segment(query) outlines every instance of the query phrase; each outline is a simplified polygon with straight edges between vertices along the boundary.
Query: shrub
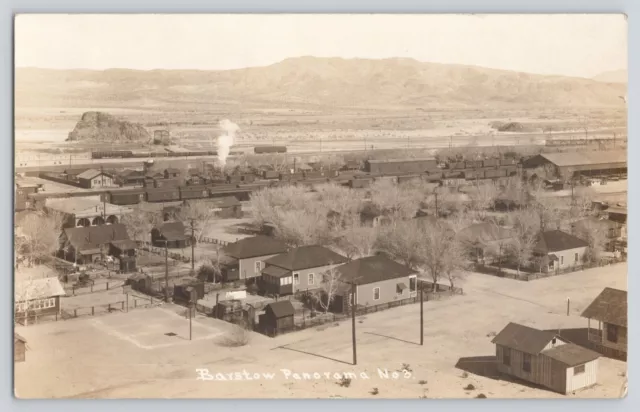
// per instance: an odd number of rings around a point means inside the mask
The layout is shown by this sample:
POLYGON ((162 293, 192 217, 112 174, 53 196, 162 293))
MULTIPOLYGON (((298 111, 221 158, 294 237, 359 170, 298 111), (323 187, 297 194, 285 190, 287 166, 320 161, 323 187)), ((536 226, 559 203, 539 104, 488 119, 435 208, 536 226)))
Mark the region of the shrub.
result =
POLYGON ((463 389, 468 390, 472 390, 476 389, 474 385, 473 384, 469 384, 463 389))
POLYGON ((351 379, 346 377, 342 377, 342 378, 338 383, 339 386, 344 387, 349 387, 351 383, 351 379))
POLYGON ((248 344, 251 336, 247 326, 244 322, 240 322, 239 324, 233 325, 233 329, 222 337, 219 343, 223 346, 228 347, 239 347, 244 346, 248 344))
POLYGON ((468 377, 468 373, 465 371, 464 373, 463 371, 462 378, 466 378, 468 377))
POLYGON ((482 393, 481 393, 477 395, 476 398, 480 398, 483 399, 488 397, 482 393))
POLYGON ((418 383, 421 385, 426 385, 427 383, 427 381, 425 380, 420 380, 418 383))
POLYGON ((373 395, 377 395, 379 392, 378 388, 373 388, 373 389, 370 393, 373 395))

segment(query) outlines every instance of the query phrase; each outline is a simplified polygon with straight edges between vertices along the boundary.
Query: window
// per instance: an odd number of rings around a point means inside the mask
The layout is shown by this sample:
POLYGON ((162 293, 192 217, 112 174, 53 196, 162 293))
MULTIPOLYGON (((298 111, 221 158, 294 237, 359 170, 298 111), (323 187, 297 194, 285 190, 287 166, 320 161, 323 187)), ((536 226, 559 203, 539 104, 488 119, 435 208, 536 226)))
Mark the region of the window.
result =
POLYGON ((409 280, 409 287, 410 293, 416 292, 417 288, 417 278, 416 276, 412 276, 409 280))
POLYGON ((585 365, 583 364, 584 365, 579 365, 574 367, 573 369, 573 373, 574 375, 578 375, 584 373, 585 371, 585 365))
POLYGON ((292 279, 289 275, 289 277, 280 278, 280 285, 282 286, 291 285, 292 283, 292 279))
POLYGON ((563 265, 563 262, 564 256, 560 256, 560 265, 563 265))
POLYGON ((313 285, 314 283, 314 275, 313 273, 309 273, 308 276, 308 285, 313 285))
POLYGON ((607 339, 609 342, 616 343, 618 342, 618 328, 616 325, 610 324, 606 324, 607 334, 607 339))
POLYGON ((299 273, 293 273, 293 283, 297 285, 300 284, 299 273))
POLYGON ((259 274, 261 272, 262 268, 262 262, 260 261, 256 261, 255 264, 255 272, 259 274))
POLYGON ((377 287, 373 289, 373 300, 379 300, 380 298, 380 289, 381 288, 377 287))
POLYGON ((529 354, 523 353, 523 363, 522 368, 524 372, 531 372, 531 355, 529 354))
POLYGON ((574 257, 575 259, 575 263, 578 263, 579 261, 579 254, 577 253, 576 252, 574 257))
POLYGON ((510 348, 503 348, 503 364, 507 366, 510 366, 510 348))
POLYGON ((554 262, 555 261, 551 260, 549 262, 548 268, 551 270, 555 269, 554 268, 554 262))

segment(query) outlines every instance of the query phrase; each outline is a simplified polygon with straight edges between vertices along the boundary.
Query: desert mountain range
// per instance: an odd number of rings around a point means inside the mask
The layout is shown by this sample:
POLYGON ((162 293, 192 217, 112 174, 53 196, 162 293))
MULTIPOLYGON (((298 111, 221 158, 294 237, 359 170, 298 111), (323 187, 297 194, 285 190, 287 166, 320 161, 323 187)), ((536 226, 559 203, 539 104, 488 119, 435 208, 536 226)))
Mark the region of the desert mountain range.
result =
POLYGON ((96 70, 61 70, 30 68, 17 68, 15 74, 15 99, 17 107, 153 107, 166 108, 216 104, 231 104, 316 105, 334 107, 378 107, 382 106, 428 108, 537 107, 617 107, 621 105, 620 95, 626 95, 626 83, 614 83, 609 80, 540 75, 462 65, 427 63, 401 58, 376 60, 331 58, 300 57, 291 58, 269 66, 232 70, 210 71, 186 70, 159 70, 143 71, 123 69, 96 70))

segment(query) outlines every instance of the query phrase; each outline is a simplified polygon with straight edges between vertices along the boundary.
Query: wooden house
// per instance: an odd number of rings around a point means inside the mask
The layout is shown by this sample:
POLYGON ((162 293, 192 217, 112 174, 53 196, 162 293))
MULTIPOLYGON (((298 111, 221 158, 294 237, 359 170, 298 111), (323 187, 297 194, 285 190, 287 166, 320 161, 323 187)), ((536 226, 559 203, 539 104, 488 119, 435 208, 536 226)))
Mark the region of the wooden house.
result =
POLYGON ((485 262, 486 258, 492 258, 490 259, 500 258, 506 254, 508 245, 515 237, 515 233, 511 230, 490 222, 483 222, 470 225, 457 233, 457 237, 462 243, 472 260, 480 263, 485 262))
POLYGON ((56 277, 45 277, 47 278, 25 279, 15 283, 15 315, 18 322, 23 323, 25 318, 53 315, 60 313, 60 297, 66 294, 58 278, 56 277))
POLYGON ((223 271, 223 279, 226 281, 232 281, 242 279, 253 279, 261 276, 261 272, 265 267, 265 261, 288 250, 285 243, 279 240, 266 236, 255 236, 242 239, 230 244, 226 245, 223 250, 226 255, 233 259, 233 263, 226 265, 223 271))
POLYGON ((14 332, 14 362, 24 362, 26 359, 26 339, 14 332))
MULTIPOLYGON (((101 261, 104 256, 115 256, 124 261, 135 260, 135 243, 131 242, 125 226, 122 224, 112 224, 114 225, 91 226, 87 227, 65 228, 62 234, 59 255, 65 259, 80 264, 86 264, 101 261)), ((123 264, 122 270, 128 271, 127 267, 131 268, 131 263, 123 264)), ((133 266, 135 269, 135 262, 133 266)))
POLYGON ((337 277, 340 283, 337 287, 336 298, 333 303, 333 310, 337 312, 346 312, 353 304, 352 287, 350 283, 356 284, 356 305, 365 306, 374 306, 411 298, 417 296, 417 272, 392 260, 383 254, 353 260, 337 267, 337 277))
POLYGON ((347 258, 319 245, 311 245, 299 247, 273 257, 265 261, 265 267, 262 271, 261 280, 259 284, 260 289, 265 293, 273 295, 289 295, 299 292, 317 289, 322 287, 323 274, 328 270, 346 262, 347 258))
POLYGON ((109 173, 99 171, 95 169, 89 169, 77 175, 78 183, 79 181, 80 186, 87 189, 105 187, 110 187, 114 186, 114 176, 109 173))
POLYGON ((275 336, 281 333, 292 330, 294 327, 294 308, 292 304, 289 300, 281 300, 281 301, 270 303, 265 308, 265 313, 259 316, 259 324, 263 333, 270 336, 275 336))
POLYGON ((496 346, 496 359, 498 371, 516 378, 565 394, 595 385, 597 380, 599 354, 569 342, 563 340, 556 334, 552 332, 539 330, 515 323, 509 323, 492 341, 496 346))
POLYGON ((212 208, 212 210, 217 217, 222 218, 234 218, 238 219, 243 217, 242 205, 238 199, 234 196, 223 196, 225 197, 220 197, 208 199, 208 203, 212 208))
POLYGON ((539 233, 535 241, 533 252, 534 259, 532 265, 533 269, 544 273, 553 272, 558 270, 574 268, 582 265, 589 243, 584 240, 565 232, 558 230, 550 230, 539 233))
POLYGON ((167 248, 184 248, 191 245, 191 236, 187 232, 184 223, 179 221, 173 221, 169 222, 165 222, 151 230, 151 237, 152 245, 158 247, 165 247, 165 241, 167 248))
POLYGON ((610 288, 605 288, 587 308, 581 315, 588 319, 588 329, 587 327, 588 340, 594 344, 596 350, 606 355, 626 360, 628 335, 627 324, 627 291, 610 288), (598 321, 597 329, 592 327, 591 320, 598 321))
POLYGON ((176 168, 168 168, 164 170, 164 178, 167 179, 174 179, 179 178, 180 174, 180 170, 176 168))

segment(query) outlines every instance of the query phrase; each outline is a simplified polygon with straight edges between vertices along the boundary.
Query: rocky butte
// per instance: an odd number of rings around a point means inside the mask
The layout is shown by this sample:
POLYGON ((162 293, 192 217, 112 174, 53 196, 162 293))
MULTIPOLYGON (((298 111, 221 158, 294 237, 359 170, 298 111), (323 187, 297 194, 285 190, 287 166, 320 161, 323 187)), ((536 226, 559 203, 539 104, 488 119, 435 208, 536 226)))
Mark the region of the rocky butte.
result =
POLYGON ((118 119, 108 113, 100 112, 85 112, 82 116, 81 120, 77 123, 73 131, 69 133, 67 141, 80 141, 87 140, 117 142, 118 141, 127 141, 134 142, 150 140, 151 136, 148 132, 142 125, 118 119))

